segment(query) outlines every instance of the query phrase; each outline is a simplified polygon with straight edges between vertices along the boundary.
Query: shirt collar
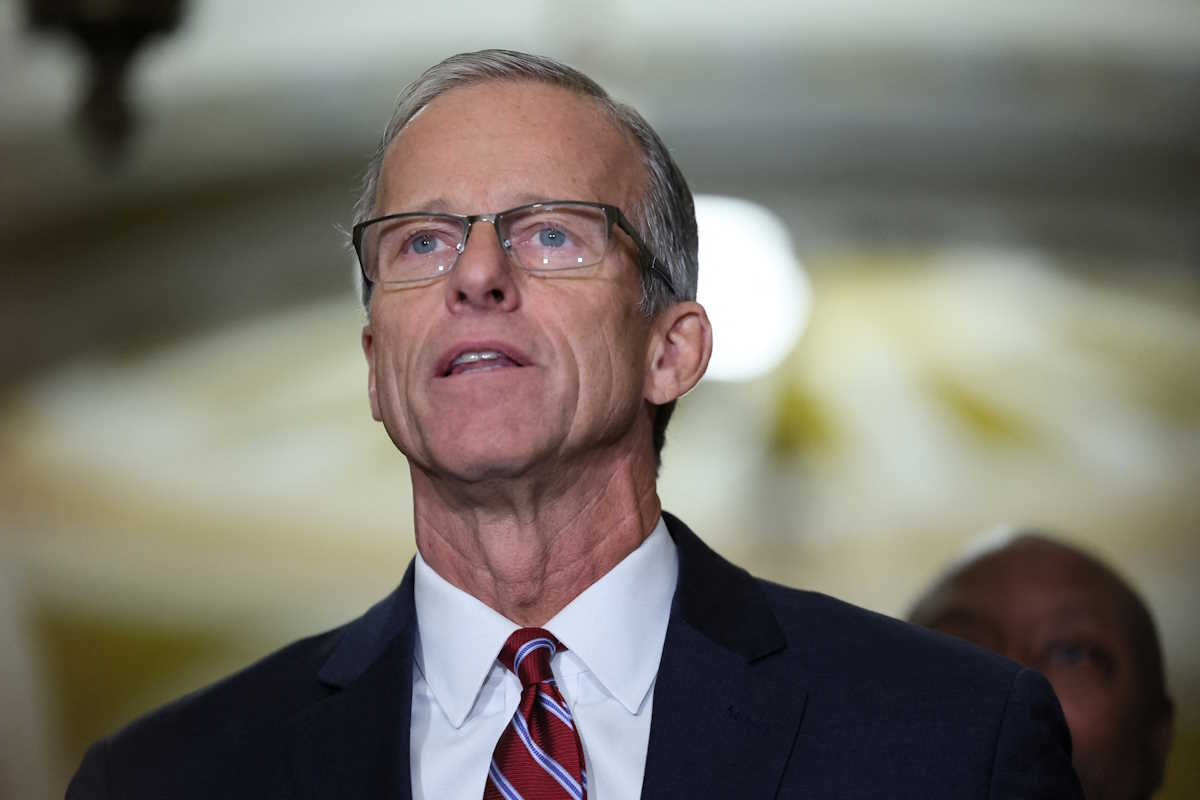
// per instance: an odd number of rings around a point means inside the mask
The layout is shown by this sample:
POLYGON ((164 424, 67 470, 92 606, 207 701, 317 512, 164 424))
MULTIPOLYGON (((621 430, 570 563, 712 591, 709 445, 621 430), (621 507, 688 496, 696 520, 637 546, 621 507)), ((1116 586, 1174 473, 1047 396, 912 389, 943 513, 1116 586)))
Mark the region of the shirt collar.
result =
POLYGON ((644 542, 604 576, 586 589, 545 625, 549 630, 584 662, 595 678, 632 714, 637 713, 651 688, 658 670, 678 576, 678 560, 673 541, 661 516, 658 523, 644 542))
POLYGON ((466 719, 486 678, 507 638, 518 626, 474 597, 451 584, 426 563, 418 551, 415 557, 414 582, 414 598, 418 628, 418 640, 414 655, 417 667, 453 727, 459 728, 466 719))
MULTIPOLYGON (((661 517, 641 545, 578 596, 544 626, 583 661, 597 679, 632 715, 637 713, 652 686, 659 664, 678 575, 678 561, 673 542, 661 517)), ((418 645, 415 652, 416 665, 451 724, 458 729, 467 718, 505 640, 519 626, 438 575, 418 553, 415 558, 414 595, 418 626, 418 645)))

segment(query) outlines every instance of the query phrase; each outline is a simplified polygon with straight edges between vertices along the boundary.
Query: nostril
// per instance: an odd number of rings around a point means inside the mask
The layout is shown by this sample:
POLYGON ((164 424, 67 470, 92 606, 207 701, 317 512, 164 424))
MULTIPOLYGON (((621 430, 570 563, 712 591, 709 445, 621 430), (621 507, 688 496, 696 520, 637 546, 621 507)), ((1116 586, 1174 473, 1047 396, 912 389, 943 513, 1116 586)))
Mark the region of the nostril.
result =
POLYGON ((504 298, 504 293, 500 289, 494 288, 490 292, 491 298, 498 303, 503 302, 504 298))

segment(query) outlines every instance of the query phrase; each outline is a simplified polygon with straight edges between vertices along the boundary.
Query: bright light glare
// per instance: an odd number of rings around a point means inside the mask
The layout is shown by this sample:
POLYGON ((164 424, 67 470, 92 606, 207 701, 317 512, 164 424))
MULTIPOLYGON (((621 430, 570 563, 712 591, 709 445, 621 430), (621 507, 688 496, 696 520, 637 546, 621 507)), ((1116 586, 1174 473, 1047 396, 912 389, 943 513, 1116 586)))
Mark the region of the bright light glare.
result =
POLYGON ((790 235, 780 219, 764 207, 739 198, 699 195, 695 199, 700 244, 698 300, 705 306, 713 326, 714 349, 706 379, 746 382, 770 372, 788 355, 807 322, 811 305, 809 278, 794 253, 790 235))

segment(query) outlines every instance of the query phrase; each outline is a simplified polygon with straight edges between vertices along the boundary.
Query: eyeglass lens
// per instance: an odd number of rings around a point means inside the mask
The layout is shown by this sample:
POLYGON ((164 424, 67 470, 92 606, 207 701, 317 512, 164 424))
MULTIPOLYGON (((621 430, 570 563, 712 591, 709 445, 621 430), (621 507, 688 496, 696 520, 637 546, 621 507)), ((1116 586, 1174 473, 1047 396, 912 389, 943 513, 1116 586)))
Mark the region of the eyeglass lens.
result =
MULTIPOLYGON (((599 263, 607 253, 610 230, 608 218, 602 207, 564 204, 521 208, 496 215, 497 232, 505 249, 522 268, 537 271, 552 271, 585 267, 599 263)), ((413 281, 433 278, 451 270, 465 245, 469 227, 462 218, 437 215, 414 215, 382 220, 364 230, 363 251, 371 280, 388 283, 413 281)))

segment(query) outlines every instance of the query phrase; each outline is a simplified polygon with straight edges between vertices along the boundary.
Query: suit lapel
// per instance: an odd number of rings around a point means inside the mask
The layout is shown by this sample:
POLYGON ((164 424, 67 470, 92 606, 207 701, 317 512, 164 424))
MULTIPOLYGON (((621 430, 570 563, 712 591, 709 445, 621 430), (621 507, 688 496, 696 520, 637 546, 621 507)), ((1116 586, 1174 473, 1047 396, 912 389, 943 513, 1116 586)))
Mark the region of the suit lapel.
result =
POLYGON ((806 697, 800 676, 787 669, 781 654, 788 644, 755 579, 717 556, 677 519, 664 514, 680 555, 680 576, 654 692, 650 738, 642 794, 646 798, 670 796, 723 797, 775 797, 803 715, 806 697))
POLYGON ((416 625, 412 591, 412 569, 411 564, 399 589, 349 626, 320 673, 320 679, 335 692, 291 721, 286 768, 290 776, 291 797, 317 799, 351 797, 411 800, 409 741, 413 659, 416 625))

